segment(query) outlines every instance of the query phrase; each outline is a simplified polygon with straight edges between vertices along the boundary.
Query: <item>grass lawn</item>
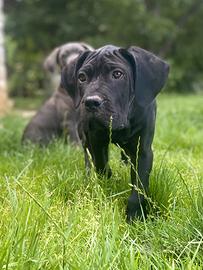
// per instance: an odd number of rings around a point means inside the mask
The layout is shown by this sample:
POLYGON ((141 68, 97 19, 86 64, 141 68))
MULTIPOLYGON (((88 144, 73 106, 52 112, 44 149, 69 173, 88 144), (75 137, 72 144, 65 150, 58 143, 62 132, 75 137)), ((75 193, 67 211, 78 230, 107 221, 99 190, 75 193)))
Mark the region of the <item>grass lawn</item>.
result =
POLYGON ((22 131, 28 119, 24 119, 14 112, 0 120, 0 269, 28 270, 33 269, 72 269, 76 270, 137 269, 203 269, 203 96, 173 96, 161 95, 158 100, 158 112, 155 138, 153 146, 154 150, 154 165, 150 180, 150 199, 151 205, 149 218, 143 222, 137 220, 131 225, 126 223, 125 218, 126 201, 130 192, 130 185, 129 166, 121 165, 119 151, 115 146, 111 146, 110 161, 113 172, 112 179, 98 178, 93 171, 90 177, 86 177, 84 166, 82 149, 76 149, 59 141, 52 144, 46 149, 41 149, 30 145, 22 147, 20 141, 22 131))

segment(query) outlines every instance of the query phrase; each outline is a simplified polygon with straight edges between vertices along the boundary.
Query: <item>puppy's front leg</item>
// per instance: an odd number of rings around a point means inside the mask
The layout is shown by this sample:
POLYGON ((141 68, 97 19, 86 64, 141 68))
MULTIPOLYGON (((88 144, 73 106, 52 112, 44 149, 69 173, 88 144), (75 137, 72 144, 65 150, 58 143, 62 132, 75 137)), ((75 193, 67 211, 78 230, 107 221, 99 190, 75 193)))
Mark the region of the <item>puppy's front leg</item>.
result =
POLYGON ((127 218, 129 221, 136 217, 143 218, 143 215, 146 216, 146 204, 145 195, 147 194, 149 186, 149 175, 151 171, 152 167, 153 159, 153 153, 151 148, 152 140, 153 142, 154 128, 150 133, 149 130, 143 130, 140 136, 138 152, 137 156, 135 155, 129 149, 132 164, 131 167, 131 181, 133 186, 131 196, 129 197, 127 209, 127 218), (137 166, 137 173, 136 170, 136 164, 137 166), (134 160, 137 159, 137 163, 136 160, 134 160))
POLYGON ((89 153, 90 154, 95 167, 98 174, 106 174, 108 178, 111 176, 111 170, 108 164, 108 144, 107 142, 103 143, 99 142, 96 140, 89 138, 87 139, 85 146, 85 158, 86 166, 88 167, 90 166, 89 155, 89 153))
POLYGON ((142 196, 143 197, 142 195, 140 196, 138 189, 140 189, 139 178, 137 171, 137 152, 139 136, 135 135, 127 144, 123 145, 119 145, 125 150, 126 155, 130 157, 131 165, 131 175, 132 191, 130 196, 128 200, 127 208, 126 212, 127 216, 127 220, 130 221, 134 218, 137 217, 141 217, 142 215, 140 204, 140 198, 143 202, 142 196))

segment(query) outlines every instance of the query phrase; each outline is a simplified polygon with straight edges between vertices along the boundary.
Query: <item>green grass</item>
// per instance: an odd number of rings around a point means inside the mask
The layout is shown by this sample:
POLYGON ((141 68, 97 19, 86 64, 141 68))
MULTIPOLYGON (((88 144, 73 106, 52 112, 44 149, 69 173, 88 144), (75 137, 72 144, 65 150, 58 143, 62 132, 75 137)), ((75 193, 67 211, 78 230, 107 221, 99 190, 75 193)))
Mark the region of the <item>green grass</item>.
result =
POLYGON ((49 96, 47 93, 47 95, 43 94, 41 97, 33 98, 26 97, 24 98, 20 97, 16 97, 13 99, 14 103, 14 107, 17 109, 30 110, 34 110, 40 107, 49 96))
POLYGON ((21 147, 20 139, 26 120, 13 113, 0 120, 0 253, 0 269, 73 269, 77 270, 106 269, 203 269, 203 100, 203 96, 172 96, 162 95, 158 101, 158 111, 156 133, 154 143, 154 165, 150 180, 151 207, 149 218, 143 222, 137 220, 131 225, 126 223, 125 218, 126 201, 129 195, 130 184, 129 168, 119 162, 120 153, 116 147, 112 146, 110 152, 113 175, 111 179, 100 178, 96 176, 94 172, 87 178, 85 173, 82 150, 74 148, 59 141, 52 144, 46 149, 42 149, 32 146, 21 147))

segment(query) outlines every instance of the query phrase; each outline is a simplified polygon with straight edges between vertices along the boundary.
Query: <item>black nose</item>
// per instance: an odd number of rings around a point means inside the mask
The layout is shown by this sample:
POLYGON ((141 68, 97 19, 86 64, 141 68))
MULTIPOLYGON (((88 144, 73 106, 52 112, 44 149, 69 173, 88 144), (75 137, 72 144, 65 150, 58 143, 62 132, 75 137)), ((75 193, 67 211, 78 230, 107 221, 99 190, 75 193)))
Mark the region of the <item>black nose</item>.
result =
POLYGON ((96 95, 94 96, 90 96, 86 97, 85 101, 84 99, 85 107, 90 110, 94 110, 98 108, 102 103, 102 99, 98 96, 96 95))

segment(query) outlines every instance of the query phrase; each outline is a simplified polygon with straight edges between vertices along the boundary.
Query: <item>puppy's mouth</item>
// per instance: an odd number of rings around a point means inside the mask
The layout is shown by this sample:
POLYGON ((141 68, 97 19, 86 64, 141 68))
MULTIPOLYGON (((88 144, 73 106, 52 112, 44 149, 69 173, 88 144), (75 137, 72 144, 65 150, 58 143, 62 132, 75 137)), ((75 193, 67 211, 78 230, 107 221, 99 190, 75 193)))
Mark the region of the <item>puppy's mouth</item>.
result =
POLYGON ((121 131, 129 128, 129 121, 124 116, 114 115, 112 117, 111 115, 110 122, 110 127, 112 127, 112 131, 121 131))
POLYGON ((100 97, 96 96, 92 96, 88 99, 82 100, 81 105, 82 113, 82 117, 85 122, 89 122, 90 121, 94 126, 94 123, 104 129, 109 129, 113 131, 120 131, 129 128, 129 124, 127 118, 126 116, 125 118, 125 114, 118 114, 114 109, 111 103, 106 99, 101 99, 100 97))
POLYGON ((86 116, 84 117, 85 121, 91 121, 92 123, 99 124, 99 125, 102 129, 106 129, 114 131, 119 131, 130 128, 129 127, 129 122, 115 114, 112 115, 107 113, 105 110, 94 110, 88 111, 90 110, 85 110, 85 114, 86 116))

